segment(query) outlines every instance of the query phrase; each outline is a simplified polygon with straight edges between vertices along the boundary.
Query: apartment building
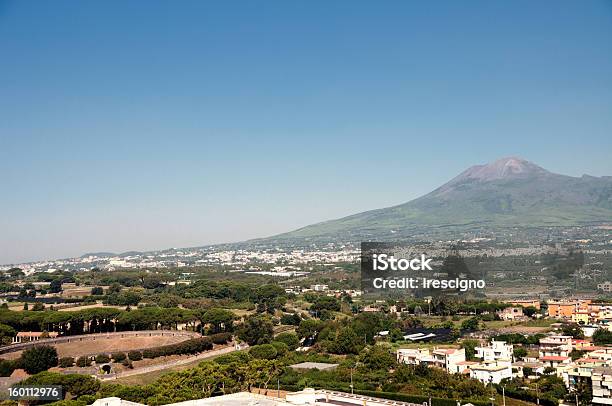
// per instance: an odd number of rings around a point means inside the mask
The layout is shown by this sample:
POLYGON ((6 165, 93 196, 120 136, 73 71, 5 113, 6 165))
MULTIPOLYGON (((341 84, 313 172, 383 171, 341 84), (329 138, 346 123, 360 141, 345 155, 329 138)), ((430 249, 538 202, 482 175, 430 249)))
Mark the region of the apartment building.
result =
POLYGON ((578 304, 574 301, 566 302, 560 302, 552 301, 548 303, 548 315, 552 317, 559 318, 565 318, 569 319, 577 308, 578 304))
POLYGON ((483 346, 475 347, 475 356, 480 359, 484 361, 489 361, 504 360, 511 361, 513 358, 513 345, 508 344, 504 341, 498 341, 492 340, 488 346, 483 346))
POLYGON ((606 367, 602 368, 595 368, 592 372, 592 378, 591 376, 593 398, 591 403, 594 405, 612 405, 612 368, 606 367))
POLYGON ((572 336, 558 335, 552 335, 540 339, 539 346, 539 355, 540 361, 544 357, 569 357, 569 354, 572 350, 572 336))

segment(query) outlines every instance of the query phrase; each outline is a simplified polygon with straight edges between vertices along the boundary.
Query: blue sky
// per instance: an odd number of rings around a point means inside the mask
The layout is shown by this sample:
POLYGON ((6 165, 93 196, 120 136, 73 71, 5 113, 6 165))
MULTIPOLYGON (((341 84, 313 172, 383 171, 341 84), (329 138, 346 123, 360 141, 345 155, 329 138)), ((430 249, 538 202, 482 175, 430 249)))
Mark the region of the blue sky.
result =
POLYGON ((555 172, 573 175, 612 175, 612 1, 475 1, 467 2, 345 1, 183 1, 25 2, 0 0, 0 263, 73 256, 90 251, 144 250, 199 245, 273 235, 315 222, 404 202, 430 191, 469 166, 510 155, 519 155, 555 172))

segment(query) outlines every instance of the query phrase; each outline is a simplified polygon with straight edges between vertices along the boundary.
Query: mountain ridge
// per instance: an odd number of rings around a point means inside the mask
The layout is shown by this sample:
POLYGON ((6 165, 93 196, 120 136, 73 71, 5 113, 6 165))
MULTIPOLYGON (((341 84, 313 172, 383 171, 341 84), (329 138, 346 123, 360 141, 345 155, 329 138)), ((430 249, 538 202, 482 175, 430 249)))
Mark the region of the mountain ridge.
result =
POLYGON ((405 234, 416 228, 431 227, 451 227, 455 228, 480 226, 485 227, 522 226, 558 226, 581 225, 612 222, 612 176, 597 177, 588 175, 575 177, 553 173, 533 163, 518 157, 506 157, 487 164, 471 166, 441 186, 422 196, 402 204, 363 212, 306 226, 283 234, 251 241, 272 241, 294 239, 337 239, 352 240, 369 239, 384 236, 405 234))

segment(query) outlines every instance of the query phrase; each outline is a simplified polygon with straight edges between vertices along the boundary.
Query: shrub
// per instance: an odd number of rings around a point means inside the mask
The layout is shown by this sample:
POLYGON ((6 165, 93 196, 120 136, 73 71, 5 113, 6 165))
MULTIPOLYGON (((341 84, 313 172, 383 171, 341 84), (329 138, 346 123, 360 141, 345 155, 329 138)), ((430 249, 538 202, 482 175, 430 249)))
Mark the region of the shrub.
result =
POLYGON ((122 365, 130 369, 133 369, 133 366, 132 361, 126 358, 122 361, 122 365))
POLYGON ((95 357, 95 360, 96 364, 110 363, 110 358, 108 355, 104 354, 99 354, 95 357))
POLYGON ((63 368, 66 368, 74 366, 75 361, 73 357, 64 357, 59 359, 59 366, 63 368))
POLYGON ((127 359, 127 355, 123 352, 119 352, 111 354, 113 361, 119 363, 127 359))
POLYGON ((86 367, 91 365, 91 361, 89 357, 85 356, 80 356, 76 361, 76 365, 79 367, 86 367))
POLYGON ((215 344, 225 344, 229 341, 231 340, 231 334, 229 333, 217 333, 219 334, 214 334, 209 337, 211 341, 215 344))
POLYGON ((85 402, 86 405, 90 405, 95 402, 96 398, 94 395, 83 395, 79 397, 78 400, 79 401, 85 402))
POLYGON ((194 354, 213 349, 213 342, 207 337, 202 337, 200 338, 191 339, 180 343, 155 348, 147 349, 142 352, 142 356, 145 358, 154 358, 162 356, 175 355, 194 354))
POLYGON ((142 352, 134 350, 128 352, 128 356, 131 361, 137 361, 142 360, 143 356, 142 352))
POLYGON ((146 349, 142 351, 142 354, 143 358, 150 359, 155 358, 159 356, 156 351, 155 349, 146 349))
POLYGON ((47 345, 42 345, 27 349, 21 354, 21 361, 26 372, 32 375, 48 370, 50 368, 58 365, 58 358, 57 351, 54 347, 47 345))
POLYGON ((0 376, 3 377, 7 377, 11 375, 16 368, 16 365, 14 361, 8 360, 0 359, 0 376))

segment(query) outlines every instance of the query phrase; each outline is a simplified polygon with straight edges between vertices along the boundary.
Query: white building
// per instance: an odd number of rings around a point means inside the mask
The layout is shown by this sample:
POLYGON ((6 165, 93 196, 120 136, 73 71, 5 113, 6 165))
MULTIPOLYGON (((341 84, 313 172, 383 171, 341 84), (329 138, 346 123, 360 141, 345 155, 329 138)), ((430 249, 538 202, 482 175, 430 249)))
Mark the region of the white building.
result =
POLYGON ((612 292, 612 282, 608 281, 604 281, 606 282, 597 285, 597 289, 602 291, 605 292, 612 292))
POLYGON ((399 349, 397 352, 397 358, 398 362, 413 365, 417 365, 424 364, 428 366, 437 367, 444 369, 450 373, 461 373, 465 368, 461 365, 466 361, 465 356, 465 348, 458 349, 450 348, 448 349, 399 349))
MULTIPOLYGON (((391 405, 398 406, 414 406, 414 404, 398 401, 392 401, 385 399, 347 393, 324 390, 318 390, 307 388, 302 391, 287 393, 285 398, 279 398, 246 392, 242 392, 209 398, 193 400, 165 405, 167 406, 251 406, 255 405, 262 406, 299 406, 321 404, 340 404, 348 406, 387 406, 391 405)), ((126 401, 116 397, 97 399, 91 406, 146 406, 139 403, 126 401)), ((269 392, 274 394, 274 390, 269 392)))
POLYGON ((540 338, 539 358, 551 356, 554 357, 568 357, 570 352, 572 351, 572 336, 556 335, 540 338))
POLYGON ((595 368, 592 372, 591 382, 592 380, 592 391, 593 395, 592 402, 593 405, 612 405, 612 368, 595 368))
POLYGON ((504 378, 512 378, 512 368, 510 362, 502 361, 487 361, 474 365, 470 366, 470 377, 478 380, 485 384, 492 383, 499 384, 504 378))
POLYGON ((480 359, 484 361, 491 361, 502 360, 511 361, 513 358, 513 345, 507 343, 503 341, 498 341, 492 340, 490 345, 482 347, 475 347, 475 356, 480 359))
POLYGON ((497 314, 502 320, 511 321, 515 320, 524 319, 525 318, 522 307, 509 307, 504 309, 497 312, 497 314))

